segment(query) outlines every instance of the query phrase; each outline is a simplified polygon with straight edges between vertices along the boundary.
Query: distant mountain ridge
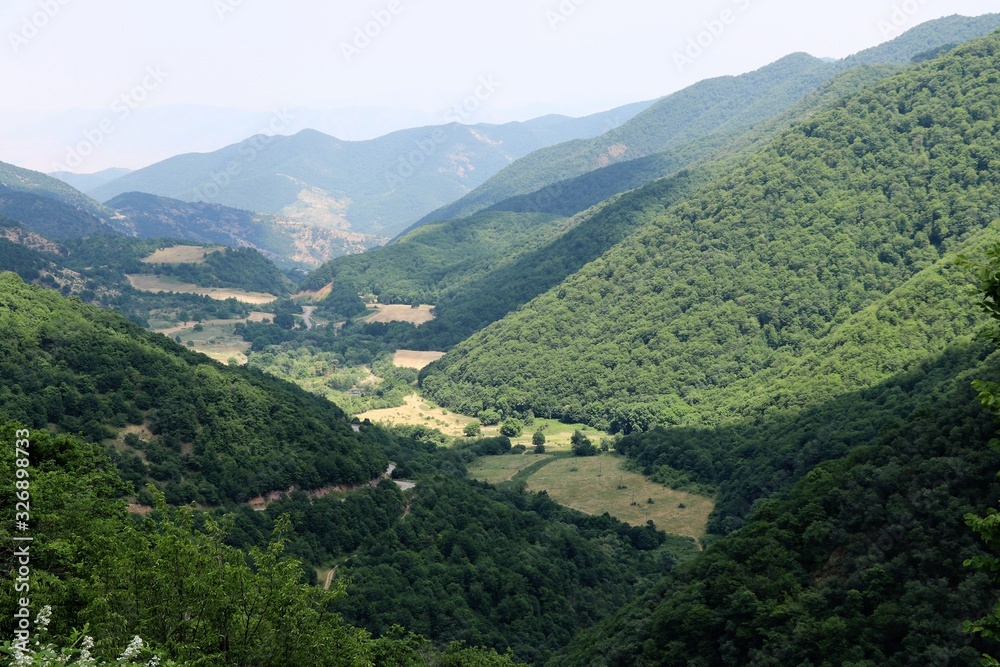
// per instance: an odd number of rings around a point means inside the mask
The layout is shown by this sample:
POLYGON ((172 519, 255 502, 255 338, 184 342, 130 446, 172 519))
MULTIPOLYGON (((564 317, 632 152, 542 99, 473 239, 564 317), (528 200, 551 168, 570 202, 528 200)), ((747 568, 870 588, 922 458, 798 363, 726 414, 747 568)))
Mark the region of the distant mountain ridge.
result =
POLYGON ((141 193, 126 193, 103 205, 80 192, 62 180, 0 162, 0 213, 46 239, 60 240, 98 235, 121 235, 145 238, 172 238, 203 243, 217 243, 236 248, 255 248, 286 269, 310 269, 341 255, 361 252, 386 242, 386 238, 313 225, 290 218, 235 209, 218 205, 198 203, 194 204, 141 193))
MULTIPOLYGON (((314 290, 332 281, 351 285, 361 292, 372 293, 387 303, 435 303, 437 319, 421 328, 418 337, 410 345, 445 350, 554 286, 659 215, 663 207, 681 201, 767 144, 772 138, 816 112, 832 107, 902 69, 899 61, 930 49, 955 48, 950 42, 972 32, 986 32, 1000 23, 1000 14, 974 19, 953 17, 919 27, 886 44, 845 59, 854 65, 836 74, 781 112, 749 125, 730 118, 729 124, 651 155, 606 166, 497 203, 473 215, 440 222, 419 223, 385 247, 357 256, 339 258, 312 274, 305 284, 314 290), (658 180, 644 191, 627 192, 658 180), (889 64, 868 64, 883 59, 889 64)), ((712 84, 726 89, 757 85, 756 100, 769 100, 821 68, 818 60, 799 53, 749 75, 740 83, 721 78, 712 84)), ((679 109, 668 105, 679 98, 672 95, 609 134, 640 138, 654 136, 631 126, 652 127, 649 117, 664 108, 679 117, 679 109)), ((511 174, 516 181, 519 165, 537 158, 539 179, 547 174, 544 157, 562 160, 564 146, 540 150, 497 175, 490 183, 511 174)), ((697 84, 683 93, 691 100, 710 103, 715 97, 701 95, 712 86, 697 84)), ((613 141, 604 137, 590 142, 573 142, 569 147, 604 145, 613 141)), ((697 121, 687 118, 688 125, 667 130, 691 132, 697 121)), ((472 195, 492 196, 488 183, 472 195)))
POLYGON ((845 70, 861 65, 909 64, 913 58, 947 45, 953 46, 985 35, 1000 28, 1000 14, 988 14, 978 17, 950 16, 918 25, 892 40, 837 61, 815 58, 803 53, 793 54, 753 72, 735 77, 727 76, 706 80, 664 98, 621 126, 597 138, 566 143, 540 150, 519 160, 461 199, 425 216, 420 222, 441 221, 465 216, 497 205, 510 198, 529 194, 614 164, 647 157, 698 138, 737 129, 745 130, 787 108, 811 90, 845 70))
POLYGON ((111 168, 97 172, 88 174, 79 174, 65 171, 49 173, 48 175, 64 182, 70 185, 85 194, 89 194, 94 189, 126 175, 132 171, 131 169, 121 168, 111 168))
POLYGON ((21 223, 31 230, 51 239, 69 238, 102 233, 130 233, 130 224, 113 211, 81 193, 62 181, 43 174, 0 162, 0 213, 21 223))
POLYGON ((596 136, 624 122, 649 105, 648 101, 577 119, 554 116, 501 125, 446 125, 402 130, 371 141, 348 142, 308 129, 291 136, 256 136, 213 153, 181 155, 139 170, 90 191, 95 198, 106 201, 126 192, 143 192, 190 202, 199 201, 283 216, 316 225, 392 237, 426 213, 465 194, 516 159, 538 148, 574 138, 596 136))
MULTIPOLYGON (((948 256, 995 235, 995 201, 997 149, 990 110, 996 108, 1000 32, 894 76, 791 128, 751 159, 685 201, 653 214, 644 227, 559 285, 465 341, 424 371, 423 387, 438 403, 472 413, 492 406, 507 414, 539 413, 627 430, 718 418, 725 410, 705 406, 732 386, 742 389, 730 397, 734 406, 743 405, 774 383, 747 388, 748 378, 766 377, 812 351, 833 347, 842 323, 870 316, 868 309, 933 265, 948 272, 948 256)), ((898 370, 915 338, 906 334, 895 351, 874 367, 898 370)), ((952 314, 934 349, 971 333, 952 314)), ((664 197, 653 185, 633 194, 644 197, 651 212, 664 197)), ((865 383, 842 372, 829 382, 865 383)), ((923 340, 914 350, 924 354, 932 343, 923 340)), ((633 215, 634 200, 616 214, 633 215)), ((924 289, 907 291, 915 299, 928 292, 924 289)))
POLYGON ((155 195, 134 192, 120 195, 109 201, 107 205, 129 219, 134 227, 135 234, 141 238, 173 238, 204 243, 217 243, 237 248, 250 247, 259 250, 277 264, 285 268, 300 267, 314 267, 339 256, 361 252, 384 243, 386 239, 342 230, 319 227, 275 215, 255 213, 214 204, 185 202, 155 195))

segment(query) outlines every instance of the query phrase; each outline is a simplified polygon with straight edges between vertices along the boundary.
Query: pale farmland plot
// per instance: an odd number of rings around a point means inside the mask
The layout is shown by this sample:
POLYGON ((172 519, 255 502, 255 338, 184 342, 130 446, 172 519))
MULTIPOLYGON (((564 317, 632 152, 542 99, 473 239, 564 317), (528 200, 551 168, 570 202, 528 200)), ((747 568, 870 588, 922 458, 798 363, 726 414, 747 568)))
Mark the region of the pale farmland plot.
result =
POLYGON ((205 258, 207 254, 221 250, 221 247, 208 247, 179 245, 168 248, 160 249, 142 260, 146 264, 200 264, 205 263, 205 258))
POLYGON ((465 426, 478 420, 449 411, 436 405, 414 394, 405 398, 405 403, 402 407, 375 410, 358 415, 361 420, 369 419, 374 423, 384 423, 394 425, 420 425, 439 430, 448 436, 462 436, 465 426))
POLYGON ((196 285, 184 283, 174 278, 162 276, 139 274, 126 275, 133 288, 151 293, 164 292, 195 294, 222 301, 231 298, 252 305, 259 305, 273 302, 278 298, 270 294, 227 288, 201 287, 196 285))
POLYGON ((372 312, 363 319, 367 322, 378 323, 402 322, 409 323, 419 326, 435 319, 432 305, 422 305, 415 307, 408 305, 394 305, 378 304, 369 308, 372 312))
POLYGON ((654 482, 640 474, 623 470, 624 459, 613 454, 591 457, 560 457, 536 471, 527 480, 529 491, 545 491, 556 502, 591 515, 609 514, 631 525, 641 526, 651 519, 658 529, 671 534, 699 539, 706 534, 709 516, 714 508, 714 501, 707 497, 670 489, 654 482))
POLYGON ((445 356, 445 352, 427 351, 399 350, 394 355, 393 362, 395 366, 403 368, 408 368, 420 370, 437 360, 445 356))

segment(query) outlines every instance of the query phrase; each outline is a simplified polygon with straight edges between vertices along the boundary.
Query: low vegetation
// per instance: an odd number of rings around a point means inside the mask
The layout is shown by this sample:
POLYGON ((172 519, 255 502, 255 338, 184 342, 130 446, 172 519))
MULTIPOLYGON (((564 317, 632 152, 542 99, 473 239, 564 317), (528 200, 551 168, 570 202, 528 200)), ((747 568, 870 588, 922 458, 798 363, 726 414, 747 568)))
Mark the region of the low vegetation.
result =
POLYGON ((277 298, 274 294, 250 292, 238 289, 218 287, 204 287, 196 284, 184 283, 179 279, 155 275, 130 274, 126 276, 133 287, 138 290, 153 293, 165 292, 169 293, 192 294, 206 297, 220 301, 232 299, 251 305, 262 305, 274 302, 277 298))
MULTIPOLYGON (((556 502, 591 515, 608 514, 630 525, 641 526, 652 520, 657 529, 676 535, 697 539, 706 535, 709 516, 715 507, 711 498, 674 490, 653 482, 644 476, 627 470, 621 457, 605 456, 591 457, 560 457, 538 469, 525 479, 528 490, 534 492, 544 491, 556 502)), ((531 454, 521 458, 535 459, 531 454)))

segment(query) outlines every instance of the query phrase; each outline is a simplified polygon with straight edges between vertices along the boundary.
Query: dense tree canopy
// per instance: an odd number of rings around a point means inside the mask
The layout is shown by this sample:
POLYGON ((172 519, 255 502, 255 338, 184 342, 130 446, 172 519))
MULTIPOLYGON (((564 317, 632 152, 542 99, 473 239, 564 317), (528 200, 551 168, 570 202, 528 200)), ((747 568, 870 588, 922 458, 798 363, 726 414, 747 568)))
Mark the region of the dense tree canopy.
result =
POLYGON ((526 411, 624 429, 681 422, 710 392, 775 369, 833 339, 838 326, 902 285, 1000 217, 994 197, 999 172, 989 166, 1000 159, 994 116, 986 111, 999 103, 997 38, 991 36, 895 77, 788 131, 743 167, 674 207, 565 282, 466 341, 424 372, 423 388, 440 403, 469 414, 493 407, 510 416, 526 411))
POLYGON ((132 437, 123 439, 118 461, 133 481, 155 480, 174 503, 197 501, 209 504, 246 500, 257 494, 294 487, 309 489, 331 484, 359 484, 374 478, 388 466, 386 457, 352 432, 342 411, 324 400, 262 373, 220 365, 185 349, 163 336, 147 333, 117 316, 24 284, 15 274, 0 275, 0 411, 37 429, 51 423, 70 433, 81 432, 96 442, 119 437, 119 429, 132 425, 132 437))

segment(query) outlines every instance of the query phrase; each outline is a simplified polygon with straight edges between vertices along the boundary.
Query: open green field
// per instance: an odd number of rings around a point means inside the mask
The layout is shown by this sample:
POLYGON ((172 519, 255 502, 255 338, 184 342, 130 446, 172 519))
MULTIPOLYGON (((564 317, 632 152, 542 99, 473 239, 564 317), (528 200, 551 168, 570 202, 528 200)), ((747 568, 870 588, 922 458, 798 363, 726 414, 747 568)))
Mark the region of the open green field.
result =
POLYGON ((546 491, 551 498, 561 504, 591 515, 609 514, 630 525, 644 525, 651 519, 658 529, 671 534, 700 540, 706 533, 709 516, 714 508, 713 500, 707 497, 671 489, 651 481, 642 475, 623 469, 624 459, 618 456, 606 454, 594 457, 534 455, 529 453, 482 457, 469 467, 469 475, 473 478, 495 484, 510 481, 519 473, 537 463, 543 464, 527 476, 527 489, 533 492, 546 491))
MULTIPOLYGON (((522 444, 532 449, 532 437, 536 431, 541 430, 546 438, 545 448, 551 452, 569 452, 573 433, 578 430, 591 440, 595 445, 599 445, 602 438, 610 437, 608 434, 585 424, 567 424, 557 420, 536 418, 530 426, 525 426, 522 435, 511 439, 512 445, 522 444)), ((484 435, 492 436, 499 435, 499 426, 492 426, 483 428, 484 435)))
POLYGON ((196 285, 184 283, 178 279, 170 277, 141 274, 127 274, 126 276, 134 289, 155 293, 164 292, 186 293, 207 296, 213 299, 223 301, 229 298, 234 298, 242 302, 254 305, 270 303, 277 299, 275 295, 229 288, 200 287, 196 285))
POLYGON ((519 455, 488 456, 478 459, 473 465, 469 466, 469 475, 475 479, 494 484, 510 481, 517 473, 534 464, 551 459, 550 455, 537 455, 530 453, 519 455))
POLYGON ((527 481, 529 491, 546 491, 552 499, 559 503, 591 515, 607 513, 631 525, 643 525, 651 519, 659 529, 672 534, 699 539, 706 534, 709 516, 715 506, 711 498, 674 490, 653 482, 643 475, 623 470, 624 459, 613 454, 593 457, 559 457, 532 474, 527 481))
POLYGON ((246 353, 251 345, 235 334, 235 325, 246 320, 212 320, 200 324, 202 331, 195 331, 197 324, 193 322, 161 328, 154 330, 176 340, 179 337, 181 343, 218 361, 227 363, 234 358, 238 364, 245 364, 247 360, 246 353))
POLYGON ((458 437, 462 436, 465 426, 475 420, 443 408, 415 394, 406 397, 403 407, 374 410, 358 415, 361 420, 369 419, 374 423, 379 423, 391 425, 419 425, 439 430, 446 435, 458 437))
MULTIPOLYGON (((394 425, 422 425, 437 429, 450 436, 462 438, 465 426, 478 420, 441 407, 430 400, 417 394, 413 394, 405 399, 405 405, 397 408, 375 410, 358 415, 361 420, 369 419, 373 422, 394 425)), ((546 448, 556 452, 569 452, 571 435, 578 429, 597 445, 607 434, 583 424, 565 424, 557 420, 543 419, 535 419, 531 426, 526 426, 521 436, 510 439, 513 445, 521 444, 533 449, 532 438, 535 431, 542 430, 546 437, 546 448)), ((499 436, 500 425, 482 427, 482 436, 487 437, 499 436)))

